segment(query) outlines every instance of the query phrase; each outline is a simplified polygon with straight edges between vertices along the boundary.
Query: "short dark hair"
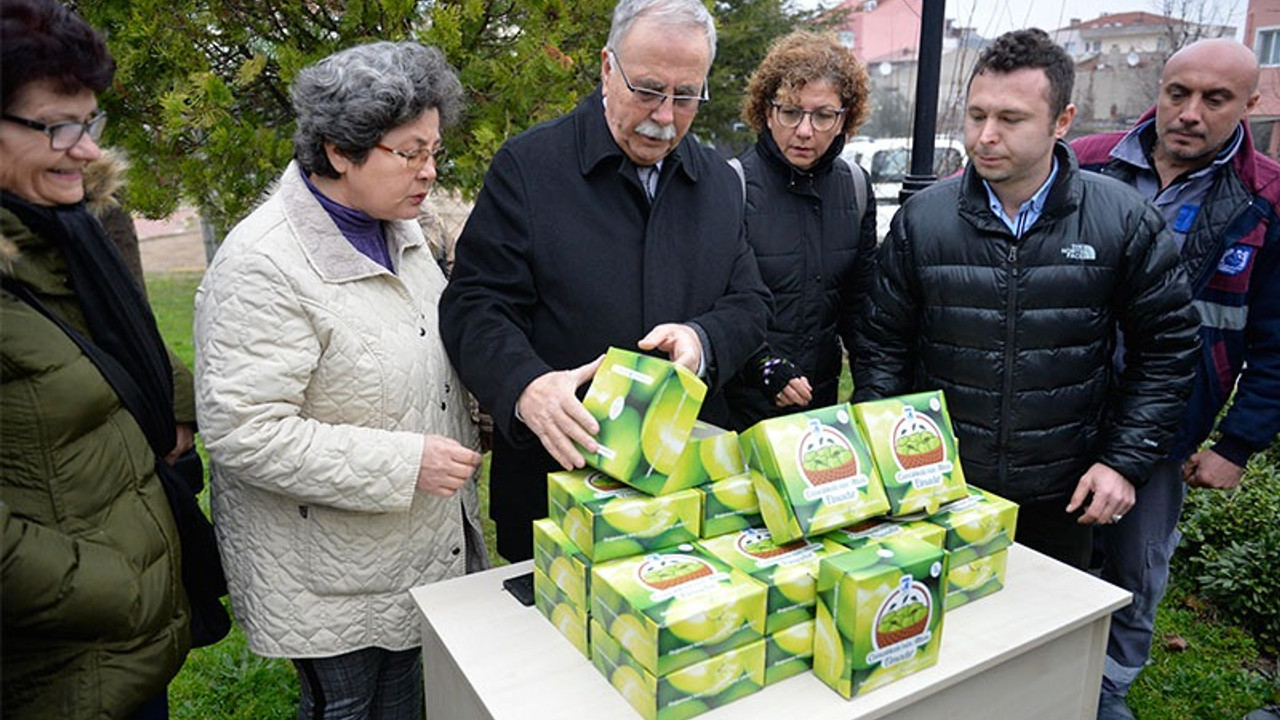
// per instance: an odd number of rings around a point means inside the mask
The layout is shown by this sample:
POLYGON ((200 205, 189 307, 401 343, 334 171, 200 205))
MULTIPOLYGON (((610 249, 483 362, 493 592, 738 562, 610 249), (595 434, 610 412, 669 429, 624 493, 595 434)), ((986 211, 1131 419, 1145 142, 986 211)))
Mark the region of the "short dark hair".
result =
POLYGON ((300 71, 291 88, 292 103, 298 120, 294 138, 295 157, 305 171, 333 179, 340 176, 329 160, 324 147, 328 141, 355 163, 362 164, 372 149, 386 133, 417 118, 430 109, 438 109, 442 131, 460 119, 464 103, 464 92, 456 73, 440 50, 411 41, 397 42, 380 41, 354 46, 333 54, 300 71))
POLYGON ((96 94, 108 88, 113 80, 116 66, 102 35, 63 4, 54 0, 0 0, 0 106, 5 111, 9 110, 25 85, 40 80, 52 80, 56 91, 72 95, 87 87, 96 94))
POLYGON ((1044 70, 1049 82, 1048 102, 1054 118, 1060 115, 1071 101, 1074 79, 1074 63, 1064 49, 1053 42, 1047 33, 1037 27, 1008 32, 1000 36, 989 46, 981 52, 969 79, 969 86, 977 75, 988 71, 1005 74, 1027 68, 1044 70))

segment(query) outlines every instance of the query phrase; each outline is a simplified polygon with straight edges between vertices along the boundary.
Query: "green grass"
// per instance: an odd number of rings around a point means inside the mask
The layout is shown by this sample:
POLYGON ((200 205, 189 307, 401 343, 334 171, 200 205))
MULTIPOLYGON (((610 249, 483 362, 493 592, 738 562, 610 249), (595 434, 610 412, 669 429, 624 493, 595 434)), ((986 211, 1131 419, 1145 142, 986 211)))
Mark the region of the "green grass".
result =
MULTIPOLYGON (((1184 591, 1174 588, 1158 613, 1152 664, 1131 691, 1131 704, 1140 720, 1237 720, 1254 708, 1280 700, 1274 664, 1261 658, 1251 638, 1242 630, 1220 620, 1184 591), (1185 638, 1189 646, 1183 651, 1167 650, 1162 638, 1169 635, 1185 638)), ((287 660, 259 658, 248 650, 243 633, 236 626, 229 637, 214 646, 193 651, 170 687, 173 720, 285 719, 295 717, 298 692, 296 675, 287 660)), ((161 332, 177 354, 190 364, 193 359, 191 336, 192 300, 200 278, 198 274, 148 275, 148 288, 161 332)), ((488 519, 487 463, 480 487, 486 536, 492 560, 495 543, 492 524, 488 519)), ((847 397, 851 384, 846 370, 841 383, 841 397, 847 397)))

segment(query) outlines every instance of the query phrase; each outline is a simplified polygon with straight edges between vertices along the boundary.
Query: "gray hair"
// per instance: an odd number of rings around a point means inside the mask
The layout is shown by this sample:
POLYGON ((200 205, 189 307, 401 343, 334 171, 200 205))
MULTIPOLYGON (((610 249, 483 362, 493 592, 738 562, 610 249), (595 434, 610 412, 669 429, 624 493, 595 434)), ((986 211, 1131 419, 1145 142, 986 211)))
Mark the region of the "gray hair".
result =
POLYGON ((641 16, 656 20, 666 26, 675 27, 693 27, 703 30, 707 39, 709 51, 709 60, 714 61, 716 52, 717 36, 714 20, 700 0, 620 0, 614 9, 611 28, 607 41, 609 47, 616 50, 641 16))
POLYGON ((373 42, 337 52, 300 71, 291 87, 291 99, 298 122, 293 141, 295 158, 306 172, 333 178, 340 177, 325 154, 325 143, 332 143, 356 164, 363 163, 370 152, 388 131, 415 120, 431 108, 439 111, 442 130, 459 120, 463 107, 463 90, 455 71, 438 49, 407 41, 403 42, 373 42))

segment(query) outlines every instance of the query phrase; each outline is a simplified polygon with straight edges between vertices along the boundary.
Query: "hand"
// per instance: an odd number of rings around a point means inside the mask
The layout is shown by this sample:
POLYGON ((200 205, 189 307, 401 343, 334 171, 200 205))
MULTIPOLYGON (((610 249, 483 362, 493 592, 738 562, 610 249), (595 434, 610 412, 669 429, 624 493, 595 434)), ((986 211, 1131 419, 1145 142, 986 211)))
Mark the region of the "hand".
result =
POLYGON ((190 450, 194 447, 195 426, 190 423, 179 423, 176 427, 176 439, 174 449, 165 457, 165 462, 172 466, 177 460, 181 456, 190 450))
POLYGON ((430 434, 424 436, 423 449, 416 485, 419 491, 442 497, 451 497, 467 482, 481 462, 482 456, 451 438, 430 434))
POLYGON ((1219 490, 1236 488, 1241 481, 1245 468, 1234 464, 1212 450, 1205 450, 1192 455, 1182 466, 1183 481, 1192 487, 1199 487, 1219 490))
POLYGON ((812 388, 806 377, 792 378, 785 388, 775 396, 774 403, 776 407, 799 406, 806 406, 812 401, 812 388))
POLYGON ((1136 494, 1134 486, 1123 476, 1107 466, 1100 463, 1094 463, 1081 478, 1066 510, 1069 514, 1082 506, 1088 496, 1093 494, 1085 513, 1077 520, 1081 524, 1110 524, 1118 521, 1117 516, 1121 517, 1131 509, 1135 502, 1136 494))
POLYGON ((687 324, 667 323, 655 326, 646 336, 639 341, 638 347, 643 350, 657 349, 667 354, 671 361, 681 365, 693 372, 697 373, 701 364, 703 349, 696 331, 687 324))
POLYGON ((517 408, 521 419, 537 436, 548 453, 566 470, 585 467, 585 460, 574 443, 581 445, 589 453, 596 452, 597 446, 593 436, 599 431, 599 424, 576 397, 576 389, 591 379, 604 360, 601 355, 592 362, 574 369, 547 373, 536 378, 527 385, 517 401, 517 408))

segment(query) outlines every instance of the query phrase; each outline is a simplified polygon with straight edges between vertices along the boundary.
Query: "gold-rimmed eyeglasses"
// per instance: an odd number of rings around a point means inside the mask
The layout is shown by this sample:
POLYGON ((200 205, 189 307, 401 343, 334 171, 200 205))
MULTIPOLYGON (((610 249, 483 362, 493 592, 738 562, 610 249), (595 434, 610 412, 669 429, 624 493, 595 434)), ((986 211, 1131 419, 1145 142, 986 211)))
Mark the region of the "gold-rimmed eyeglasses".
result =
POLYGON ((654 89, 634 86, 623 69, 614 50, 607 49, 613 67, 616 67, 627 88, 632 94, 634 99, 642 106, 651 110, 659 107, 670 99, 675 110, 683 112, 695 112, 700 105, 709 101, 708 83, 704 80, 701 95, 671 94, 654 89))
POLYGON ((845 108, 832 109, 828 108, 821 108, 813 110, 805 110, 799 107, 771 102, 777 119, 784 127, 793 128, 798 127, 807 115, 814 130, 821 132, 829 131, 834 127, 846 111, 845 108))
POLYGON ((69 150, 79 143, 82 137, 86 134, 97 144, 105 128, 107 116, 105 111, 99 111, 84 122, 71 121, 47 124, 5 113, 0 114, 0 118, 41 132, 49 136, 50 148, 55 151, 69 150))
POLYGON ((376 143, 374 147, 385 151, 402 159, 405 163, 407 169, 419 171, 431 160, 437 169, 443 164, 447 155, 446 149, 442 147, 431 149, 423 148, 410 152, 394 149, 382 143, 376 143))

